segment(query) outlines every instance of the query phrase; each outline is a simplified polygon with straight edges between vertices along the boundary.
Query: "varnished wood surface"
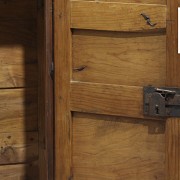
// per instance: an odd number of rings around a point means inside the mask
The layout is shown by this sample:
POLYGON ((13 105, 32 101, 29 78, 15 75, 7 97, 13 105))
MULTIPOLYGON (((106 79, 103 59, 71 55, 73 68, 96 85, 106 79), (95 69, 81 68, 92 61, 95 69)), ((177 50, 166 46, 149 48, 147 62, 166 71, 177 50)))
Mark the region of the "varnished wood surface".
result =
POLYGON ((68 49, 70 43, 68 34, 64 35, 65 30, 69 33, 69 5, 68 1, 59 2, 59 7, 66 11, 58 11, 57 25, 65 27, 62 32, 58 29, 54 32, 60 32, 60 35, 56 34, 56 59, 61 59, 62 65, 58 64, 60 71, 56 74, 59 86, 64 87, 57 96, 60 99, 56 106, 60 118, 56 117, 56 122, 60 121, 59 131, 58 135, 59 139, 56 143, 67 142, 61 144, 66 153, 56 150, 59 164, 57 162, 56 174, 58 169, 57 179, 66 178, 72 178, 70 171, 73 170, 73 179, 117 179, 124 176, 124 179, 138 180, 143 178, 149 180, 155 179, 178 180, 180 176, 179 133, 179 118, 172 118, 162 121, 155 121, 144 117, 142 112, 143 102, 142 86, 153 84, 156 86, 180 86, 179 65, 177 50, 177 14, 178 0, 174 1, 167 0, 167 9, 165 1, 153 1, 141 2, 126 4, 129 0, 124 0, 123 4, 118 2, 105 2, 71 1, 71 26, 73 35, 72 50, 68 49), (124 46, 118 49, 128 48, 121 52, 120 59, 117 54, 118 50, 113 51, 118 45, 118 38, 112 42, 108 38, 109 32, 104 31, 113 31, 112 34, 116 31, 120 31, 131 32, 140 31, 142 36, 146 36, 143 42, 148 42, 148 33, 152 33, 156 39, 141 47, 147 53, 137 53, 141 48, 138 48, 140 44, 138 40, 139 36, 135 37, 134 50, 130 56, 132 46, 130 46, 133 39, 128 40, 126 35, 123 42, 124 46), (152 64, 141 64, 143 68, 137 69, 136 73, 132 74, 132 68, 137 68, 140 58, 150 57, 148 51, 152 52, 151 60, 152 64), (153 28, 149 27, 140 15, 140 11, 150 16, 152 21, 156 20, 158 24, 153 28), (111 62, 113 58, 118 59, 122 61, 118 67, 121 71, 116 70, 115 73, 120 74, 117 78, 110 74, 111 68, 115 68, 117 64, 111 62), (83 70, 72 74, 71 90, 69 93, 69 77, 71 77, 69 66, 74 69, 85 66, 83 70), (69 149, 71 148, 69 140, 73 142, 72 154, 73 162, 73 168, 71 164, 69 149), (73 127, 69 121, 69 111, 72 110, 73 122, 73 127), (132 62, 133 57, 137 57, 132 66, 122 66, 132 62), (115 118, 114 115, 119 116, 125 116, 128 118, 122 122, 123 117, 115 118), (72 66, 69 58, 72 54, 73 65, 72 66), (68 38, 68 43, 63 41, 66 35, 68 38), (104 115, 113 115, 112 120, 104 115), (128 157, 122 162, 122 157, 128 157), (126 74, 122 77, 123 69, 126 74), (60 112, 67 115, 62 117, 60 112), (152 125, 145 126, 144 122, 152 125), (83 113, 90 113, 87 117, 83 113), (60 25, 59 18, 63 20, 60 25), (157 41, 163 37, 163 41, 157 41), (148 44, 151 49, 147 50, 148 44), (68 93, 72 94, 69 99, 68 93), (152 79, 147 76, 151 74, 152 79), (73 133, 73 137, 71 140, 71 133, 73 133), (126 58, 123 65, 123 58, 126 58), (107 43, 107 48, 103 45, 107 43), (65 169, 69 171, 63 171, 59 172, 65 169), (106 50, 107 54, 103 54, 106 50), (126 138, 129 134, 130 138, 126 138), (149 69, 149 72, 144 72, 149 69), (138 122, 136 127, 135 122, 138 122))
POLYGON ((72 121, 71 123, 70 100, 70 90, 71 68, 71 42, 70 17, 70 2, 67 0, 55 0, 54 5, 55 9, 54 10, 54 51, 55 55, 54 59, 55 63, 55 91, 54 89, 55 95, 55 179, 57 180, 72 179, 72 162, 71 157, 72 159, 71 145, 72 141, 71 137, 72 131, 71 127, 72 121))
POLYGON ((169 180, 178 180, 180 176, 180 165, 179 167, 180 161, 180 129, 180 120, 177 118, 169 118, 166 123, 166 179, 169 180))
POLYGON ((4 89, 0 91, 0 133, 3 132, 7 133, 8 132, 16 132, 37 130, 37 89, 4 89))
POLYGON ((73 69, 80 67, 85 66, 85 69, 81 71, 73 71, 73 80, 87 82, 104 83, 125 85, 136 86, 146 86, 150 85, 159 86, 165 86, 166 76, 166 37, 165 33, 124 33, 114 32, 96 31, 78 30, 74 30, 73 33, 72 49, 73 69))
POLYGON ((77 180, 110 180, 114 179, 131 180, 152 180, 156 179, 161 180, 165 180, 165 122, 159 121, 151 121, 108 116, 74 113, 73 120, 73 161, 74 179, 77 180))
POLYGON ((38 133, 36 132, 15 132, 13 133, 9 132, 7 133, 0 133, 0 163, 1 165, 10 164, 15 164, 27 162, 30 162, 38 159, 38 133))
POLYGON ((30 65, 1 65, 0 68, 0 74, 3 76, 0 76, 0 88, 9 87, 24 87, 24 86, 28 87, 28 86, 32 87, 36 87, 37 85, 37 64, 34 64, 30 65))
MULTIPOLYGON (((98 1, 113 2, 129 3, 139 3, 154 4, 161 4, 166 5, 166 0, 98 0, 98 1)), ((97 1, 95 0, 80 0, 83 1, 97 1)), ((74 0, 70 0, 72 1, 74 0)))
POLYGON ((34 21, 32 20, 28 21, 22 20, 11 20, 7 21, 1 21, 0 24, 0 88, 19 87, 36 87, 37 85, 37 57, 36 34, 36 25, 34 21))
POLYGON ((35 162, 24 164, 8 165, 0 166, 0 179, 5 180, 26 180, 24 179, 33 180, 39 180, 38 175, 38 164, 36 160, 35 162))
POLYGON ((140 118, 159 120, 163 120, 164 121, 165 119, 161 117, 147 117, 143 115, 143 89, 142 87, 134 86, 129 86, 117 85, 97 83, 80 82, 72 81, 71 84, 70 101, 70 105, 71 111, 79 112, 83 112, 97 114, 113 115, 120 116, 140 118))
MULTIPOLYGON (((180 87, 180 56, 178 53, 178 18, 177 10, 179 5, 180 5, 180 1, 178 0, 170 1, 172 0, 167 0, 167 75, 166 86, 171 86, 180 87)), ((179 180, 180 178, 180 118, 169 118, 168 120, 167 118, 166 129, 166 180, 179 180)))
POLYGON ((16 0, 4 0, 0 2, 0 76, 0 148, 0 179, 7 180, 11 180, 38 179, 38 164, 33 162, 38 160, 38 132, 37 101, 38 103, 37 94, 37 75, 38 77, 37 57, 37 0, 26 1, 16 0), (29 164, 20 164, 27 162, 29 164))
POLYGON ((54 180, 54 112, 53 81, 54 78, 50 75, 49 71, 51 67, 51 64, 53 60, 53 47, 52 20, 52 16, 53 10, 52 12, 53 5, 51 0, 44 0, 44 4, 39 3, 38 10, 38 67, 38 110, 39 144, 39 157, 38 161, 39 165, 39 180, 54 180))
POLYGON ((71 82, 71 87, 71 103, 70 101, 72 111, 85 112, 100 114, 114 115, 123 116, 134 117, 143 118, 143 91, 141 87, 124 86, 107 84, 95 83, 71 82))
POLYGON ((178 31, 178 17, 177 10, 174 10, 178 8, 178 0, 174 0, 174 1, 167 0, 167 8, 168 6, 167 13, 167 53, 167 74, 166 85, 169 86, 175 86, 180 87, 180 56, 178 53, 178 43, 177 39, 178 31))
POLYGON ((144 31, 149 30, 162 29, 166 28, 166 6, 162 5, 154 5, 123 3, 103 2, 77 1, 71 1, 71 28, 86 29, 102 30, 121 31, 144 31), (157 23, 157 25, 153 27, 149 26, 141 15, 141 13, 147 14, 151 19, 153 23, 157 23))

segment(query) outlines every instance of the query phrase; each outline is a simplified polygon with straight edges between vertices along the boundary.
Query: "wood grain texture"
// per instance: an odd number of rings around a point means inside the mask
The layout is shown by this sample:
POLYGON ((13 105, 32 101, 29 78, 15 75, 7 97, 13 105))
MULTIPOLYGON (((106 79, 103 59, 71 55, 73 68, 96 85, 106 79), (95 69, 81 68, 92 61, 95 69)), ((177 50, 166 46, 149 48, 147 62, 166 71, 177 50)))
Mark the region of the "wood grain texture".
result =
POLYGON ((177 118, 169 118, 166 123, 166 179, 169 180, 178 180, 180 176, 180 120, 177 118))
POLYGON ((29 19, 36 18, 37 12, 37 1, 35 0, 2 0, 0 2, 0 19, 18 19, 29 19))
POLYGON ((37 64, 31 64, 27 65, 1 65, 0 68, 0 88, 19 87, 36 87, 37 85, 37 64))
POLYGON ((116 3, 99 2, 79 1, 71 1, 71 28, 82 29, 104 30, 119 31, 142 31, 162 29, 166 28, 166 6, 162 5, 148 5, 144 4, 116 3), (150 16, 152 22, 157 23, 157 25, 153 27, 149 26, 141 15, 142 12, 150 16))
MULTIPOLYGON (((102 1, 105 2, 103 1, 108 2, 114 2, 129 3, 139 3, 154 4, 162 4, 166 5, 166 0, 99 0, 97 1, 102 1)), ((83 1, 95 1, 97 0, 80 0, 83 1)), ((70 0, 72 1, 74 0, 70 0)))
POLYGON ((167 77, 166 82, 167 86, 172 86, 176 87, 176 86, 180 87, 180 56, 178 53, 178 43, 177 39, 178 33, 178 19, 177 21, 178 16, 177 12, 178 4, 178 0, 174 0, 174 1, 167 0, 168 4, 167 5, 168 9, 167 7, 167 77))
MULTIPOLYGON (((180 1, 178 0, 170 1, 172 0, 167 0, 167 75, 166 86, 171 86, 180 87, 180 56, 178 53, 178 40, 177 42, 178 36, 178 15, 177 10, 180 5, 180 1)), ((180 118, 169 118, 168 120, 167 118, 166 129, 166 180, 179 180, 180 178, 180 118)))
POLYGON ((24 89, 24 87, 37 87, 37 78, 38 74, 37 59, 37 26, 36 22, 37 10, 37 0, 24 1, 20 0, 2 0, 0 3, 0 73, 0 126, 0 179, 6 180, 29 179, 38 179, 38 165, 37 164, 8 165, 11 164, 16 164, 33 161, 38 159, 38 135, 37 128, 38 130, 37 103, 38 102, 37 95, 37 89, 24 89))
POLYGON ((5 180, 26 180, 24 179, 29 180, 39 180, 38 175, 38 164, 36 161, 28 164, 24 164, 8 165, 0 166, 0 179, 5 180))
POLYGON ((143 87, 133 86, 114 85, 110 84, 94 83, 80 82, 72 81, 71 83, 70 100, 70 105, 71 111, 79 112, 83 112, 95 114, 113 115, 120 116, 136 118, 142 118, 158 120, 165 120, 164 118, 158 117, 145 117, 143 114, 143 87))
POLYGON ((55 67, 55 82, 54 80, 55 86, 55 124, 55 179, 58 180, 71 179, 72 177, 71 144, 71 124, 70 99, 70 90, 71 68, 71 42, 72 36, 71 38, 70 21, 70 2, 67 0, 54 0, 54 23, 55 21, 54 28, 54 48, 55 57, 54 55, 55 67))
POLYGON ((94 179, 103 180, 121 179, 126 180, 151 180, 156 179, 161 180, 165 180, 165 122, 159 121, 152 121, 133 119, 119 117, 109 116, 82 114, 77 114, 75 113, 73 117, 73 159, 74 179, 83 180, 96 180, 94 179))
POLYGON ((39 4, 38 11, 38 68, 38 76, 39 80, 38 81, 38 110, 39 144, 39 180, 54 180, 54 124, 54 110, 53 83, 53 79, 49 72, 53 58, 53 44, 52 13, 53 13, 52 8, 52 0, 45 0, 43 4, 39 4))
POLYGON ((93 113, 98 114, 102 114, 113 115, 124 116, 129 117, 144 118, 143 113, 143 89, 140 87, 127 86, 115 85, 106 84, 94 83, 72 82, 71 85, 71 103, 70 101, 72 111, 83 112, 93 113))
POLYGON ((36 25, 33 20, 27 21, 29 22, 22 20, 18 20, 14 21, 13 20, 9 21, 1 21, 0 24, 0 88, 19 87, 33 87, 37 86, 37 56, 36 35, 36 25))
POLYGON ((45 46, 46 48, 45 41, 46 43, 45 32, 45 16, 44 18, 45 10, 42 5, 41 3, 38 9, 38 56, 38 71, 38 97, 38 116, 39 144, 39 161, 38 159, 39 165, 39 180, 47 180, 48 169, 47 171, 48 162, 46 162, 47 157, 46 154, 47 149, 46 148, 46 144, 47 142, 45 137, 46 137, 45 131, 47 130, 45 129, 47 120, 45 107, 46 107, 47 103, 44 102, 48 101, 47 97, 48 97, 45 93, 47 89, 45 88, 46 84, 46 75, 47 77, 46 71, 46 67, 47 63, 46 58, 46 51, 45 46))
POLYGON ((13 132, 26 131, 30 131, 37 130, 38 126, 37 125, 37 89, 4 89, 0 91, 0 133, 3 132, 13 132))
POLYGON ((115 84, 138 86, 145 86, 149 85, 160 86, 165 86, 166 76, 166 35, 163 33, 120 33, 116 32, 94 31, 75 30, 73 33, 73 47, 72 51, 73 63, 73 69, 78 67, 85 66, 86 68, 82 71, 73 71, 73 80, 77 81, 90 82, 104 83, 115 84))
POLYGON ((1 165, 10 164, 15 164, 19 163, 30 162, 38 159, 38 133, 36 132, 15 132, 13 133, 9 132, 7 133, 0 133, 0 163, 1 165))

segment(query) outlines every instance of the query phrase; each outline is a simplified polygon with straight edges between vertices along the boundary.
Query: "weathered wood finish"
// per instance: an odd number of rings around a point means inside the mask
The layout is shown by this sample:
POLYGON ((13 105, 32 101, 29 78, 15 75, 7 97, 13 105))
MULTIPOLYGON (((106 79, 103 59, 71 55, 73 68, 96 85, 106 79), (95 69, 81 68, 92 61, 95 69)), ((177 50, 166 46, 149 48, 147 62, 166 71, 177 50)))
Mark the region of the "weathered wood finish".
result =
POLYGON ((38 110, 39 142, 39 180, 54 180, 54 133, 53 135, 54 129, 54 121, 53 116, 54 112, 53 105, 53 77, 51 77, 50 69, 51 69, 53 54, 53 47, 52 42, 53 44, 52 23, 52 0, 45 0, 44 3, 39 3, 38 10, 38 62, 39 66, 38 71, 39 78, 38 83, 39 87, 38 92, 38 110))
POLYGON ((165 168, 164 160, 165 162, 165 122, 161 121, 152 121, 118 117, 112 116, 105 116, 88 114, 78 113, 73 115, 73 161, 74 179, 82 180, 85 179, 99 179, 97 180, 112 179, 151 180, 155 179, 162 180, 166 179, 165 178, 164 174, 165 168), (138 163, 138 168, 136 167, 138 163))
POLYGON ((10 165, 0 166, 0 179, 5 180, 23 180, 27 179, 34 180, 39 180, 38 175, 38 163, 36 162, 32 162, 34 163, 20 164, 14 165, 10 165), (27 170, 28 168, 28 172, 27 170))
MULTIPOLYGON (((97 0, 100 1, 105 2, 103 1, 108 2, 114 2, 129 3, 139 3, 154 4, 161 4, 166 5, 166 0, 97 0)), ((95 0, 81 0, 84 1, 97 1, 95 0)), ((74 0, 70 0, 72 1, 74 0)))
POLYGON ((38 158, 38 103, 37 83, 38 78, 37 37, 37 0, 14 0, 8 1, 0 1, 0 128, 0 179, 6 180, 29 179, 39 179, 38 172, 39 171, 37 162, 38 158))
POLYGON ((72 133, 71 124, 70 100, 70 90, 71 68, 71 42, 70 19, 70 4, 69 0, 54 0, 54 22, 55 20, 54 29, 54 35, 55 69, 55 179, 57 180, 72 179, 71 144, 71 135, 72 133))
POLYGON ((7 132, 12 132, 31 131, 35 131, 38 129, 37 122, 37 94, 37 89, 4 89, 0 91, 0 133, 2 132, 6 133, 7 132), (27 97, 26 99, 24 98, 27 97))
MULTIPOLYGON (((172 0, 167 0, 167 53, 167 79, 166 84, 167 86, 171 86, 180 87, 180 56, 178 53, 178 18, 177 10, 179 5, 180 5, 180 1, 178 0, 170 1, 172 0)), ((166 129, 166 179, 169 180, 179 180, 180 178, 180 119, 178 118, 169 118, 168 120, 167 118, 166 129)))
POLYGON ((142 89, 144 85, 165 86, 180 86, 180 68, 179 55, 177 55, 177 14, 178 0, 173 1, 168 0, 166 6, 166 1, 152 0, 134 2, 129 0, 116 1, 71 1, 66 0, 55 2, 56 11, 55 16, 55 42, 56 82, 56 88, 55 93, 56 99, 56 116, 55 120, 56 124, 56 180, 71 178, 73 174, 74 179, 117 179, 121 177, 128 180, 141 179, 149 180, 156 179, 178 180, 180 177, 180 124, 178 118, 158 119, 147 118, 143 116, 143 93, 142 89), (152 22, 158 23, 156 27, 151 27, 146 24, 145 20, 141 17, 140 13, 147 13, 151 18, 152 22), (72 65, 71 62, 71 53, 72 55, 72 65), (71 32, 73 36, 71 41, 71 32))
POLYGON ((160 5, 153 5, 122 3, 97 2, 81 1, 71 1, 71 28, 82 29, 104 30, 119 31, 142 31, 162 29, 166 28, 166 6, 160 5), (144 19, 141 15, 141 13, 148 14, 151 18, 152 22, 157 23, 157 25, 153 27, 147 25, 146 21, 144 19))
POLYGON ((158 86, 164 86, 166 79, 166 37, 165 33, 129 33, 88 31, 78 30, 73 31, 73 55, 72 53, 73 61, 73 69, 83 66, 87 67, 82 71, 73 71, 73 80, 77 81, 103 83, 115 84, 139 86, 151 85, 158 86), (124 45, 127 43, 129 45, 124 45))
POLYGON ((36 34, 36 25, 34 20, 27 21, 25 20, 7 20, 9 21, 2 20, 0 23, 0 88, 27 87, 37 87, 37 55, 36 34))
POLYGON ((0 71, 2 75, 0 78, 0 88, 8 87, 29 87, 27 86, 34 87, 32 86, 36 87, 37 85, 37 64, 33 64, 31 65, 1 65, 0 70, 0 71))
POLYGON ((71 85, 71 111, 86 112, 100 114, 115 115, 131 117, 143 118, 143 95, 143 91, 141 87, 124 86, 95 83, 88 83, 72 82, 71 85), (133 94, 135 93, 136 95, 133 94))
POLYGON ((145 117, 143 114, 143 87, 117 85, 107 84, 97 83, 93 83, 77 82, 73 81, 71 82, 70 103, 70 107, 71 111, 79 112, 83 112, 97 114, 114 115, 119 116, 140 118, 153 119, 159 120, 163 120, 165 119, 159 117, 157 118, 149 117, 145 117))
POLYGON ((31 162, 38 159, 38 133, 36 132, 16 132, 12 133, 10 132, 8 133, 0 133, 0 148, 1 146, 0 153, 0 165, 11 164, 16 164, 28 162, 31 162))

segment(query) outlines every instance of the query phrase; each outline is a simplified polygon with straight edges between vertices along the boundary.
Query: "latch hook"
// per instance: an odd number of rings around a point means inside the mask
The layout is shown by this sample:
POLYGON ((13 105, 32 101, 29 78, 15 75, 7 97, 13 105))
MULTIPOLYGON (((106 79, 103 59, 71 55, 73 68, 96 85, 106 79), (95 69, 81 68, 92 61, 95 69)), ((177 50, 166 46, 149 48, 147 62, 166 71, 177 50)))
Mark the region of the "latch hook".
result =
POLYGON ((147 15, 143 13, 141 13, 141 16, 143 16, 149 26, 150 25, 152 27, 156 26, 158 24, 156 23, 152 23, 150 17, 147 15))
POLYGON ((155 88, 155 92, 156 92, 162 95, 165 99, 166 100, 168 100, 168 97, 172 97, 172 98, 176 95, 176 91, 170 90, 165 89, 155 88))

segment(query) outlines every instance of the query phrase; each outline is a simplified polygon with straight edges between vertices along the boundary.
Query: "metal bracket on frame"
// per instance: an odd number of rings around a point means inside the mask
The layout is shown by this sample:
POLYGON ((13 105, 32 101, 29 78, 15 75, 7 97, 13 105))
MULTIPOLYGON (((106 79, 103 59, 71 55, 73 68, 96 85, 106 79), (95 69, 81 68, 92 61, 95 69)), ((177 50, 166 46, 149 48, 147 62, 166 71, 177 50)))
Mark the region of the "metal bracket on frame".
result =
POLYGON ((145 116, 160 117, 180 117, 180 88, 168 88, 170 87, 159 88, 148 86, 146 87, 144 87, 144 114, 145 116))

